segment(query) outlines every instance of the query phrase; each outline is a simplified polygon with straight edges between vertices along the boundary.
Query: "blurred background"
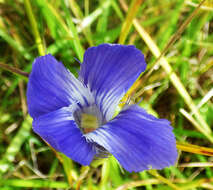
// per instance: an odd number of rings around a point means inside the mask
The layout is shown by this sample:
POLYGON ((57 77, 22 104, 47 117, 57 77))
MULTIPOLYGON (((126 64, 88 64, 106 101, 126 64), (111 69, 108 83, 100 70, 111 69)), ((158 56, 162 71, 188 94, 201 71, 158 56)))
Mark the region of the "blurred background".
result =
POLYGON ((129 189, 133 190, 142 189, 148 190, 157 189, 180 189, 213 189, 213 149, 211 149, 213 141, 212 129, 213 121, 213 107, 212 102, 213 88, 213 0, 207 0, 202 2, 197 0, 151 0, 147 1, 137 0, 77 0, 0 0, 0 189, 12 190, 17 189, 58 189, 107 190, 113 189, 120 190, 129 189), (63 62, 70 71, 77 76, 80 65, 76 60, 82 61, 84 52, 88 47, 97 45, 103 43, 109 43, 132 44, 142 51, 145 56, 148 65, 146 70, 130 90, 124 99, 131 98, 131 103, 137 103, 159 118, 166 118, 171 121, 177 141, 177 147, 180 151, 177 165, 160 171, 151 170, 138 173, 128 173, 121 168, 112 156, 89 167, 83 167, 61 154, 56 152, 46 144, 32 130, 32 120, 27 113, 26 96, 27 75, 31 70, 32 63, 35 58, 45 53, 50 53, 63 62))

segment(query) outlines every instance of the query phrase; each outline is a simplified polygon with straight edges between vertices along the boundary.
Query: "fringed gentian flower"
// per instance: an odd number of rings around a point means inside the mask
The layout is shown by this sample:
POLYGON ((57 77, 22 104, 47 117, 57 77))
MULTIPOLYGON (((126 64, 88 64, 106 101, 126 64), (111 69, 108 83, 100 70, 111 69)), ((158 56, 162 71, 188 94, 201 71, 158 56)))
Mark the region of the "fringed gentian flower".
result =
POLYGON ((95 47, 91 47, 85 52, 78 79, 50 54, 35 59, 29 79, 27 94, 27 99, 29 112, 33 119, 33 129, 37 134, 54 148, 82 165, 89 165, 94 158, 103 157, 110 153, 117 159, 124 169, 130 172, 134 171, 136 172, 146 170, 151 168, 156 169, 161 169, 175 164, 177 153, 175 139, 169 121, 162 119, 158 119, 148 113, 143 109, 136 105, 127 105, 117 116, 113 118, 115 110, 123 96, 134 82, 145 69, 146 65, 143 54, 133 46, 105 44, 95 47))

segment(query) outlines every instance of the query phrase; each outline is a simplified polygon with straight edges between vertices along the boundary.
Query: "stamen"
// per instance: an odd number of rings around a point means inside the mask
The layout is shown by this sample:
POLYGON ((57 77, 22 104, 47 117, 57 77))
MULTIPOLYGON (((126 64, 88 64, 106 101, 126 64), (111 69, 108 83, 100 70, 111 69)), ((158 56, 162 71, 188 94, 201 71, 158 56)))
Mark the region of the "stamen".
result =
POLYGON ((132 104, 132 100, 134 103, 133 96, 131 97, 132 96, 128 96, 126 100, 127 101, 120 101, 120 104, 123 104, 123 107, 128 105, 132 104))

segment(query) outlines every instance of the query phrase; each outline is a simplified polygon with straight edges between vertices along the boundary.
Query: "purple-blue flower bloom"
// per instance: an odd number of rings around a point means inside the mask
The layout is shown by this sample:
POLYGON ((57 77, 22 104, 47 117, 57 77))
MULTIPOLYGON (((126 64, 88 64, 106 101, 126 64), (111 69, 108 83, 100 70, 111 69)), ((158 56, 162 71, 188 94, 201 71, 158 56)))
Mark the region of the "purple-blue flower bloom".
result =
POLYGON ((161 169, 175 164, 177 154, 175 137, 172 131, 169 121, 162 119, 158 119, 148 113, 143 109, 136 105, 127 105, 117 116, 113 118, 114 112, 121 99, 134 82, 145 69, 146 65, 143 54, 133 46, 105 44, 94 47, 90 47, 85 53, 78 80, 59 62, 51 55, 42 56, 35 59, 29 79, 27 94, 28 110, 33 119, 33 130, 54 148, 63 153, 75 161, 83 165, 89 165, 95 157, 102 157, 109 153, 113 155, 126 170, 130 172, 134 171, 137 172, 152 168, 155 169, 161 169), (93 119, 91 127, 88 119, 85 124, 85 118, 88 116, 93 119))

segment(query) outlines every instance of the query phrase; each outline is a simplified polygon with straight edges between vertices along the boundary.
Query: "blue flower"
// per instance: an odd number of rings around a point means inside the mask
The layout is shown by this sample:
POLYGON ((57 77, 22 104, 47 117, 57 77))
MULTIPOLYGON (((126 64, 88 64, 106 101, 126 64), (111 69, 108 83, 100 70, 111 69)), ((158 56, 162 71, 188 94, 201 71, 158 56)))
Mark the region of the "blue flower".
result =
POLYGON ((130 172, 134 171, 136 172, 146 170, 151 168, 156 169, 161 169, 175 164, 177 154, 175 137, 172 131, 169 121, 162 119, 158 119, 148 113, 143 109, 136 105, 127 105, 117 116, 113 118, 115 109, 118 105, 121 99, 134 82, 145 69, 146 65, 143 54, 133 46, 105 44, 95 47, 91 47, 85 52, 78 79, 50 54, 36 58, 33 64, 28 84, 27 93, 28 110, 33 119, 33 130, 43 139, 47 142, 55 149, 63 153, 75 161, 83 165, 89 165, 94 158, 103 157, 110 153, 117 159, 124 169, 130 172))

